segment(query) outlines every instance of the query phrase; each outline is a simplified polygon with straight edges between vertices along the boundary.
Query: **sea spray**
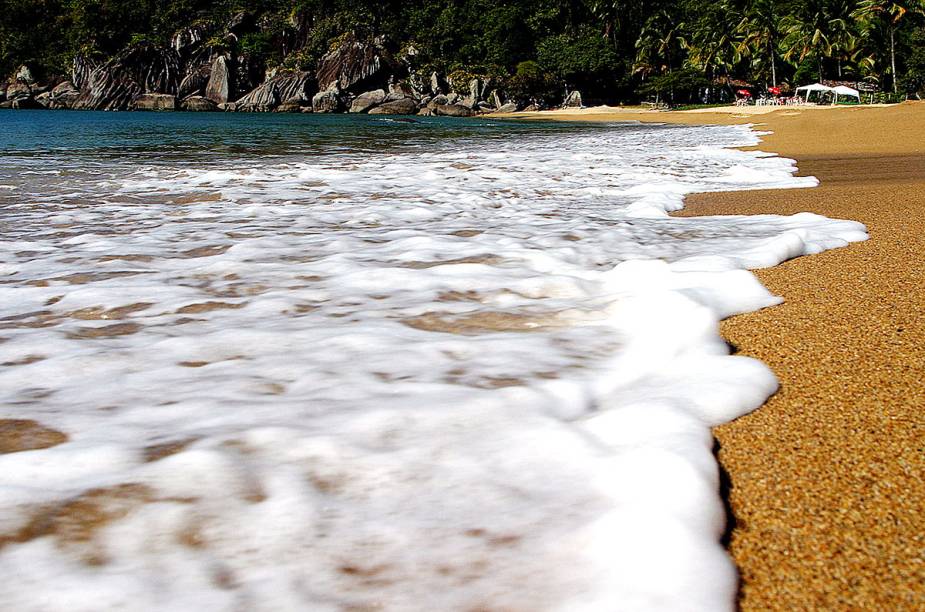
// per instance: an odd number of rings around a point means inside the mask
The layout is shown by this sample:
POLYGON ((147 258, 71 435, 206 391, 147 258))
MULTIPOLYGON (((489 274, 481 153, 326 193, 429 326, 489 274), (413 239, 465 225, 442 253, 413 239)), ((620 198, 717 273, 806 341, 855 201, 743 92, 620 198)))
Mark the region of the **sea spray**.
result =
POLYGON ((758 143, 746 127, 588 126, 513 126, 496 122, 433 122, 390 128, 388 145, 378 149, 373 118, 299 119, 270 156, 252 132, 239 154, 189 159, 183 141, 169 151, 122 134, 130 155, 114 155, 119 143, 80 152, 78 162, 44 143, 40 150, 8 154, 0 171, 3 236, 0 294, 0 391, 7 418, 30 419, 68 435, 65 444, 0 456, 1 605, 17 610, 176 609, 338 609, 375 606, 388 610, 713 610, 733 608, 736 571, 718 542, 725 523, 710 427, 757 408, 777 386, 771 371, 757 361, 729 354, 717 328, 719 318, 779 303, 746 269, 866 238, 862 225, 812 215, 668 218, 689 192, 814 186, 812 177, 795 178, 793 161, 730 148, 758 143), (324 130, 333 125, 351 135, 348 148, 324 130))

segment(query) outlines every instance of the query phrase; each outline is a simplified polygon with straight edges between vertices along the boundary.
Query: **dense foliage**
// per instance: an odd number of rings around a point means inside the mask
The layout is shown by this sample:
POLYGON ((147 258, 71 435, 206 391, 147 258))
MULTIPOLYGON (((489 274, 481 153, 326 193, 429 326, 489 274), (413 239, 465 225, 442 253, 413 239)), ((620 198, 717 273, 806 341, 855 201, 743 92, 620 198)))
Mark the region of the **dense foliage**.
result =
POLYGON ((731 92, 737 80, 765 86, 797 81, 834 80, 866 80, 895 93, 925 93, 925 0, 421 0, 406 2, 387 0, 0 0, 0 76, 10 75, 23 62, 41 76, 67 73, 72 57, 78 53, 99 58, 112 56, 129 43, 142 39, 167 44, 176 29, 197 22, 222 25, 245 10, 254 26, 237 41, 244 50, 268 64, 310 69, 340 36, 352 31, 361 37, 381 37, 396 55, 413 47, 419 72, 465 73, 499 77, 520 94, 545 101, 577 87, 587 100, 621 101, 656 95, 683 103, 731 92))

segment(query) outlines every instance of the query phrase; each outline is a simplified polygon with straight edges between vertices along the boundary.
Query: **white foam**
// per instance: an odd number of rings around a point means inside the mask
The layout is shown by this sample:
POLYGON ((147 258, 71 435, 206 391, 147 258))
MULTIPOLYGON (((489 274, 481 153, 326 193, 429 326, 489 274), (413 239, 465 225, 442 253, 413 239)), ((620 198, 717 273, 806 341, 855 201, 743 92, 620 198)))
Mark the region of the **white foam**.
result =
POLYGON ((709 428, 756 408, 777 388, 773 374, 760 362, 729 354, 717 328, 719 318, 779 303, 745 270, 867 238, 863 225, 811 215, 668 218, 690 191, 812 187, 790 160, 728 148, 758 142, 746 127, 614 128, 464 140, 434 147, 264 162, 215 162, 205 168, 163 164, 104 167, 89 179, 23 185, 3 205, 9 228, 0 251, 0 364, 0 392, 8 418, 28 418, 67 433, 70 441, 49 449, 0 455, 0 533, 14 533, 52 506, 102 488, 123 493, 89 495, 107 521, 83 533, 60 511, 55 533, 0 547, 0 607, 21 610, 178 609, 321 610, 373 605, 385 610, 527 609, 532 610, 732 610, 736 572, 718 541, 725 521, 709 428), (145 448, 182 441, 170 456, 145 462, 145 448))

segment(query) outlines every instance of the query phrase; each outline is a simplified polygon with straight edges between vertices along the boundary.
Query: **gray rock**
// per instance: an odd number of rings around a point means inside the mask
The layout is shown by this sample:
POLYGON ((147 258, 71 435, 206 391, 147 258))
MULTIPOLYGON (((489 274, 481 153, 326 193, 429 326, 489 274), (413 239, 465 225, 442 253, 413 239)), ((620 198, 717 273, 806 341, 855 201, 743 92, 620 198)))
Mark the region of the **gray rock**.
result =
POLYGON ((134 102, 134 109, 142 111, 171 111, 176 110, 176 97, 171 94, 147 93, 138 96, 134 102))
POLYGON ((455 117, 468 117, 472 115, 472 110, 464 106, 457 104, 448 104, 442 105, 438 104, 433 110, 436 115, 455 117))
POLYGON ((229 101, 232 89, 231 74, 226 58, 223 56, 218 56, 213 61, 211 65, 209 78, 205 88, 205 97, 211 100, 217 104, 225 103, 229 101))
POLYGON ((21 65, 17 71, 13 80, 31 85, 31 84, 35 83, 33 76, 30 69, 25 65, 21 65))
POLYGON ((317 93, 312 99, 312 104, 313 112, 320 113, 329 113, 341 111, 343 104, 340 91, 335 81, 330 87, 323 91, 317 93))
POLYGON ((536 112, 540 110, 542 110, 539 106, 535 104, 531 104, 524 108, 522 112, 536 112))
POLYGON ((576 89, 568 94, 564 101, 562 106, 565 108, 580 108, 583 106, 581 93, 576 89))
POLYGON ((494 106, 486 102, 479 102, 477 106, 478 110, 485 113, 492 112, 496 110, 494 106))
POLYGON ((203 96, 192 96, 183 100, 181 107, 183 110, 193 112, 210 112, 218 110, 218 105, 210 99, 203 96))
POLYGON ((403 99, 387 102, 369 111, 369 114, 378 114, 407 115, 417 114, 418 106, 416 102, 408 97, 403 99))
POLYGON ((283 72, 276 74, 242 98, 236 101, 238 111, 267 112, 274 110, 283 101, 300 103, 309 101, 309 90, 313 81, 310 74, 306 72, 283 72))
POLYGON ((437 95, 428 102, 426 106, 432 110, 438 105, 444 105, 449 103, 448 97, 444 95, 437 95))
POLYGON ((6 102, 5 104, 10 104, 9 108, 25 110, 30 109, 40 109, 45 108, 33 98, 22 98, 6 102))
POLYGON ((474 110, 478 105, 478 101, 472 97, 468 96, 457 102, 459 105, 464 106, 470 109, 470 110, 474 110))
POLYGON ((5 93, 7 101, 14 101, 16 100, 32 98, 33 94, 32 89, 29 84, 21 81, 16 81, 8 85, 5 93))
POLYGON ((377 90, 369 91, 359 95, 351 104, 349 111, 351 113, 363 113, 380 104, 385 101, 386 93, 382 88, 377 90))
POLYGON ((448 90, 447 85, 445 81, 437 72, 432 72, 430 79, 430 87, 431 93, 435 96, 443 94, 448 90))
POLYGON ((426 116, 424 117, 434 116, 435 114, 434 110, 428 107, 423 107, 425 108, 421 108, 417 114, 419 116, 426 116))
POLYGON ((178 88, 178 97, 184 99, 193 96, 203 96, 210 79, 212 71, 212 63, 204 63, 192 69, 184 78, 181 82, 178 88))
POLYGON ((518 105, 512 102, 501 106, 498 108, 496 112, 501 113, 513 113, 518 111, 518 105))
POLYGON ((172 37, 170 44, 173 49, 181 55, 188 54, 200 45, 206 39, 207 27, 203 24, 196 24, 179 29, 172 37))
POLYGON ((380 88, 385 88, 391 76, 399 70, 398 64, 384 48, 373 42, 362 42, 350 33, 332 50, 319 61, 316 77, 319 87, 326 91, 334 83, 342 92, 355 93, 380 88))
POLYGON ((223 112, 237 112, 237 104, 230 102, 226 103, 217 105, 219 110, 223 112))
POLYGON ((447 100, 447 104, 453 105, 458 103, 460 101, 461 97, 457 93, 453 92, 454 93, 451 93, 446 96, 447 100))
POLYGON ((417 99, 418 97, 412 86, 408 82, 390 83, 389 86, 389 90, 385 100, 387 102, 400 100, 406 98, 417 99))
POLYGON ((81 87, 81 94, 74 104, 74 108, 92 110, 123 110, 131 107, 136 97, 144 93, 161 93, 175 96, 179 85, 179 57, 173 49, 160 47, 147 43, 140 43, 131 46, 109 61, 93 70, 87 79, 85 86, 81 87))
POLYGON ((90 75, 97 66, 96 64, 88 59, 84 56, 79 54, 74 57, 72 64, 71 77, 71 81, 78 90, 83 90, 88 83, 90 75))
POLYGON ((493 90, 489 97, 489 101, 496 109, 500 109, 504 105, 499 94, 497 90, 493 90))
POLYGON ((283 102, 278 106, 276 108, 274 112, 281 113, 300 113, 302 108, 301 101, 299 100, 289 100, 283 102))
POLYGON ((479 79, 474 78, 469 81, 468 87, 468 95, 467 97, 473 100, 473 105, 477 103, 480 99, 480 92, 481 88, 479 79))

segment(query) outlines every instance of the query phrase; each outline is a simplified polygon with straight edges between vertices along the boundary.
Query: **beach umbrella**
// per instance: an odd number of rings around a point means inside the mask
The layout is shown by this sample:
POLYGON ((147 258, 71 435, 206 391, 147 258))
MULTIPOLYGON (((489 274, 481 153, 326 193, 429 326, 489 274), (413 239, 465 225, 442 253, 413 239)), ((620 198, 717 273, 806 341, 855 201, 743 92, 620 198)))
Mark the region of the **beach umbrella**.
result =
POLYGON ((768 89, 768 92, 774 95, 779 95, 781 91, 779 87, 772 87, 768 89))
POLYGON ((738 95, 747 96, 751 96, 751 92, 749 90, 743 89, 739 89, 737 92, 738 95))

